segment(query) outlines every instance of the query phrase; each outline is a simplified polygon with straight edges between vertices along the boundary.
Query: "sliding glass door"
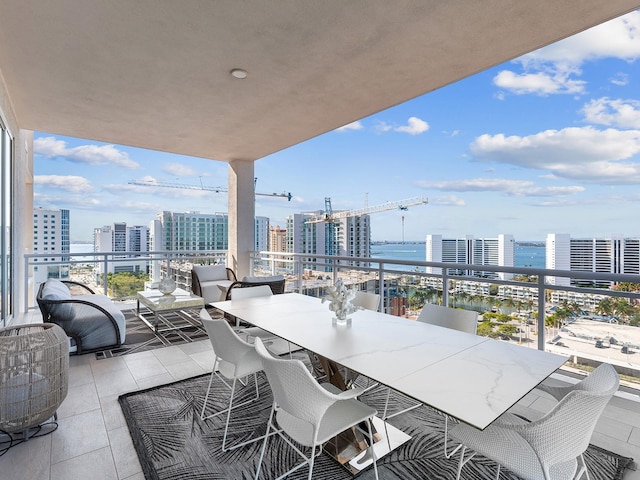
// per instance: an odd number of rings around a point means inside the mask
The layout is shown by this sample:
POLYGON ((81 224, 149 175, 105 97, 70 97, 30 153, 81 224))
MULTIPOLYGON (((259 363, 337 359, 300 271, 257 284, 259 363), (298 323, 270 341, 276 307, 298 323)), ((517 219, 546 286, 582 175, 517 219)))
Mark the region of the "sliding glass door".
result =
POLYGON ((11 254, 12 250, 12 224, 13 210, 12 206, 13 154, 13 140, 4 124, 0 118, 0 243, 0 312, 0 327, 6 326, 12 317, 12 281, 13 266, 11 254))

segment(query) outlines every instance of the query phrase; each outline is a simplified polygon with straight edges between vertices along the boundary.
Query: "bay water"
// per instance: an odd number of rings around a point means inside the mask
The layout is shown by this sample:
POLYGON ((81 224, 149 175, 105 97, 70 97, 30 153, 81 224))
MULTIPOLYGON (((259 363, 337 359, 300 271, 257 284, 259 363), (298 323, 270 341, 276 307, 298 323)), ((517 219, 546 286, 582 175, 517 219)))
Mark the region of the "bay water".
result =
MULTIPOLYGON (((386 243, 371 245, 371 258, 404 260, 405 261, 426 261, 426 243, 386 243)), ((525 242, 516 244, 514 251, 514 267, 545 268, 545 247, 544 242, 525 242)), ((393 267, 394 269, 410 271, 415 270, 415 267, 398 265, 393 267)))

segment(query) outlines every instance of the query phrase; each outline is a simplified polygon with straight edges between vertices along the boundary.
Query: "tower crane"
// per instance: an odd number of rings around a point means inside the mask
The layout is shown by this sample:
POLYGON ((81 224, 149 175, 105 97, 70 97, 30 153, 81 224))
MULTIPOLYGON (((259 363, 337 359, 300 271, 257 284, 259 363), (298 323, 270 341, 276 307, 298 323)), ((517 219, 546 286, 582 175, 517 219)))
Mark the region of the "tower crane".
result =
MULTIPOLYGON (((167 182, 145 181, 136 181, 134 180, 127 183, 134 185, 153 187, 174 188, 179 189, 200 190, 211 191, 217 193, 228 192, 228 188, 219 186, 215 187, 200 185, 193 185, 167 182)), ((287 198, 288 201, 291 201, 292 195, 290 192, 284 192, 282 193, 255 193, 256 196, 265 196, 287 198)), ((255 182, 258 179, 254 179, 254 188, 255 186, 255 182)))
POLYGON ((338 211, 334 213, 331 206, 331 197, 325 197, 325 210, 320 214, 306 220, 306 223, 333 222, 340 219, 381 212, 391 210, 398 209, 405 212, 410 206, 423 205, 428 203, 428 199, 421 196, 417 196, 402 200, 386 202, 382 204, 373 206, 368 206, 363 208, 357 209, 338 211))

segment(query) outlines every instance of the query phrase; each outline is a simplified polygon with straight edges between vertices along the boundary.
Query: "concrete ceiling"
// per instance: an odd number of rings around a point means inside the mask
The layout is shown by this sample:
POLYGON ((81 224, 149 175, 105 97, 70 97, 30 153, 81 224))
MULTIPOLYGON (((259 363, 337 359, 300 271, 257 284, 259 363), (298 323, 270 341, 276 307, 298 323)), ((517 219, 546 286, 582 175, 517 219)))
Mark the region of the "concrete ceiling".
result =
POLYGON ((525 1, 503 0, 423 0, 419 1, 357 0, 48 0, 43 2, 0 0, 0 67, 20 128, 226 161, 257 159, 433 90, 623 14, 640 7, 640 0, 547 0, 525 1), (234 68, 246 69, 248 77, 239 81, 228 73, 234 68))

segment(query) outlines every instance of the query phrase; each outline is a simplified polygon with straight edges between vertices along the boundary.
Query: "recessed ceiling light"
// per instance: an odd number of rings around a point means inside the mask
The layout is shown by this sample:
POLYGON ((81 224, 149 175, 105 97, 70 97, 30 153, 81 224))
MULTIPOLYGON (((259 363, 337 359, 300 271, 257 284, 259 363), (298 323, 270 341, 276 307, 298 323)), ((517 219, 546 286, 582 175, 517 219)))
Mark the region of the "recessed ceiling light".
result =
POLYGON ((248 75, 247 71, 237 68, 233 68, 230 72, 232 76, 238 79, 243 79, 247 77, 248 75))

